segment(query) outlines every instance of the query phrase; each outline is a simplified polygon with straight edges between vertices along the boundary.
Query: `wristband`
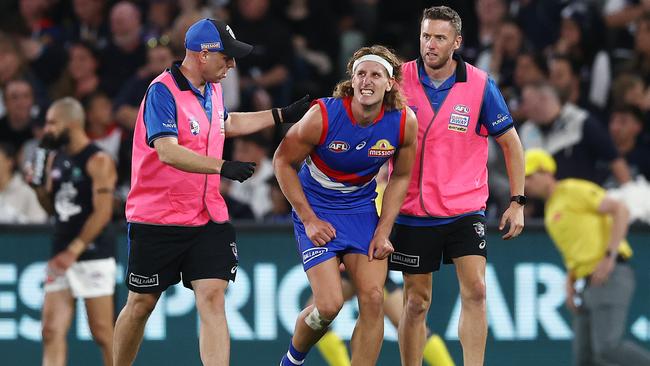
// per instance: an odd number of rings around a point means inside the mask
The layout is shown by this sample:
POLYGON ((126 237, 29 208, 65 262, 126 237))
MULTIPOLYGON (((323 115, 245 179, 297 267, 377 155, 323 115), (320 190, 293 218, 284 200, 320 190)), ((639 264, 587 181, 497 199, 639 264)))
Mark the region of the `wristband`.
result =
POLYGON ((272 108, 271 110, 273 118, 275 125, 278 125, 282 123, 282 122, 279 115, 278 108, 272 108))

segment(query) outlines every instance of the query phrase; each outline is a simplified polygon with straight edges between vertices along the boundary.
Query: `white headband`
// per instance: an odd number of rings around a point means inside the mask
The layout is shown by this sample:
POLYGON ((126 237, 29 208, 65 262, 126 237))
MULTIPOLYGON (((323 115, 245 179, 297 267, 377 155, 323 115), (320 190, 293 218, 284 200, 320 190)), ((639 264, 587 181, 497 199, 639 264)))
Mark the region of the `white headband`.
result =
POLYGON ((385 67, 390 77, 393 77, 393 66, 386 60, 380 56, 373 54, 368 54, 361 57, 354 61, 352 69, 353 74, 359 64, 366 61, 373 61, 378 63, 385 67))

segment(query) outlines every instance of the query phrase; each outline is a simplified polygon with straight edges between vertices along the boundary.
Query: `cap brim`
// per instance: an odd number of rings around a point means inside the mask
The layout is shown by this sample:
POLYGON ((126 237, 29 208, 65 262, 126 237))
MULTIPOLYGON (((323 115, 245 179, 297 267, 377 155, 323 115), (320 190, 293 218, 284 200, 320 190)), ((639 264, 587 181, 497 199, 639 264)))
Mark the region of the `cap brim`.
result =
POLYGON ((231 40, 224 48, 223 53, 231 57, 238 58, 244 57, 250 54, 253 50, 253 46, 249 44, 236 40, 231 40))

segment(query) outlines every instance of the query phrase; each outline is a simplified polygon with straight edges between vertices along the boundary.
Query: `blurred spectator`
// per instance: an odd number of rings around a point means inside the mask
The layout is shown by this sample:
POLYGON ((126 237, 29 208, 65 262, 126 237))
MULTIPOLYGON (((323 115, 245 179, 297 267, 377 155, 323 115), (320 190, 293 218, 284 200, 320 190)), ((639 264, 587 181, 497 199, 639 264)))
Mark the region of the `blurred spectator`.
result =
MULTIPOLYGON (((418 35, 420 30, 420 22, 423 9, 429 6, 420 1, 400 1, 380 0, 377 5, 379 16, 378 22, 381 26, 376 29, 375 36, 368 43, 372 42, 387 45, 394 49, 402 59, 415 59, 419 53, 418 35)), ((476 59, 476 53, 469 55, 465 46, 471 43, 468 37, 475 33, 476 25, 475 17, 470 10, 474 8, 474 3, 461 0, 457 1, 451 0, 448 5, 467 17, 463 23, 463 42, 459 51, 465 61, 476 59)), ((335 18, 334 23, 340 20, 343 9, 338 9, 336 5, 330 5, 335 18)), ((355 47, 342 61, 342 67, 340 71, 344 74, 346 69, 345 67, 349 58, 359 47, 355 47)), ((345 7, 346 0, 338 0, 339 8, 345 7)), ((341 41, 339 34, 336 41, 341 41)))
POLYGON ((645 127, 639 139, 639 143, 644 145, 650 147, 650 86, 647 86, 639 75, 635 73, 621 73, 614 81, 611 94, 611 108, 616 109, 627 105, 631 105, 640 109, 643 114, 644 123, 645 127))
POLYGON ((144 43, 142 41, 142 33, 141 14, 139 9, 132 3, 126 1, 122 1, 115 4, 112 8, 110 14, 110 26, 112 38, 109 44, 101 55, 102 65, 101 73, 103 86, 105 85, 104 91, 111 97, 115 96, 126 81, 135 74, 139 67, 146 63, 146 51, 144 43))
POLYGON ((505 90, 503 94, 507 102, 513 118, 516 124, 520 124, 528 118, 521 106, 521 92, 524 86, 533 83, 539 83, 545 81, 548 71, 546 61, 541 54, 531 51, 524 51, 519 54, 516 59, 513 75, 513 86, 505 90))
POLYGON ((520 91, 526 84, 537 83, 544 81, 548 72, 547 64, 545 58, 539 53, 532 51, 524 51, 517 56, 513 78, 514 84, 520 91))
POLYGON ((587 110, 601 118, 601 109, 597 106, 591 103, 579 77, 579 65, 576 60, 571 59, 567 56, 559 55, 554 55, 549 62, 549 81, 557 91, 563 103, 568 102, 587 110))
POLYGON ((503 20, 507 13, 507 5, 505 0, 477 0, 475 3, 475 8, 478 21, 478 32, 479 50, 481 50, 492 46, 495 41, 503 20))
POLYGON ((110 31, 105 16, 106 0, 73 0, 73 6, 74 12, 77 17, 73 23, 71 31, 71 40, 74 42, 82 41, 92 45, 96 50, 102 50, 107 47, 110 39, 110 31))
POLYGON ((612 113, 609 123, 609 132, 620 157, 624 158, 629 166, 632 177, 642 175, 648 180, 650 180, 650 148, 639 143, 639 137, 643 129, 643 116, 641 111, 635 106, 628 105, 615 108, 612 113))
POLYGON ((31 112, 34 105, 34 97, 31 85, 27 81, 20 79, 16 79, 8 82, 5 86, 3 97, 7 113, 0 121, 0 142, 5 142, 12 145, 16 151, 20 151, 22 144, 33 137, 32 126, 33 120, 31 112))
POLYGON ((238 68, 233 68, 228 70, 226 78, 221 81, 223 91, 224 105, 227 111, 239 111, 240 109, 241 100, 238 68))
MULTIPOLYGON (((478 0, 476 1, 457 1, 453 5, 446 2, 444 5, 450 6, 460 14, 463 20, 463 39, 461 47, 458 51, 466 62, 476 64, 482 53, 492 48, 502 23, 507 17, 508 13, 507 0, 478 0)), ((442 6, 442 1, 438 3, 442 6)))
POLYGON ((185 39, 185 34, 191 25, 202 18, 200 13, 196 12, 192 13, 182 13, 175 18, 172 28, 169 34, 170 40, 170 46, 172 50, 175 55, 182 55, 185 51, 185 47, 184 43, 185 39))
POLYGON ((529 119, 523 124, 519 130, 522 143, 525 149, 540 148, 553 155, 557 163, 557 179, 572 178, 579 178, 602 184, 611 171, 619 183, 624 183, 630 180, 629 169, 624 159, 620 158, 612 141, 605 128, 586 111, 570 103, 562 103, 555 89, 547 83, 528 84, 523 91, 523 107, 529 119))
POLYGON ((152 39, 156 40, 163 39, 167 42, 169 41, 168 31, 171 27, 174 19, 176 8, 174 2, 170 0, 152 0, 149 1, 144 33, 144 38, 147 43, 152 39))
POLYGON ((100 88, 101 80, 98 74, 99 66, 99 56, 89 43, 79 42, 74 44, 70 47, 68 52, 69 56, 67 65, 65 70, 57 82, 53 84, 50 90, 50 95, 53 100, 59 99, 67 96, 71 96, 80 100, 94 92, 100 88))
POLYGON ((262 220, 267 213, 271 210, 272 204, 268 179, 274 176, 274 171, 271 161, 268 156, 268 147, 270 143, 266 137, 260 131, 259 133, 238 137, 234 143, 233 160, 256 163, 256 168, 254 173, 251 178, 241 183, 237 182, 233 182, 228 193, 230 197, 238 201, 249 205, 254 213, 256 220, 262 220))
POLYGON ((118 177, 118 191, 125 199, 130 187, 132 138, 134 127, 139 107, 149 85, 153 79, 171 65, 173 61, 173 56, 170 48, 156 41, 155 46, 147 48, 147 63, 139 69, 137 73, 125 83, 118 94, 113 101, 113 107, 115 120, 120 126, 123 133, 118 158, 119 163, 117 167, 118 177))
POLYGON ((563 55, 569 60, 574 74, 578 79, 583 89, 580 106, 591 109, 595 107, 601 110, 606 107, 612 76, 612 67, 609 55, 604 49, 605 45, 597 41, 604 36, 598 31, 602 28, 600 20, 595 19, 594 13, 585 2, 573 2, 561 11, 562 18, 559 38, 551 47, 552 52, 557 55, 563 55))
POLYGON ((650 10, 650 1, 644 0, 603 0, 602 5, 601 14, 607 29, 605 40, 612 49, 614 57, 618 59, 623 59, 629 57, 629 50, 633 48, 634 43, 632 35, 633 31, 632 25, 641 17, 643 13, 650 10))
POLYGON ((631 105, 640 109, 646 116, 645 120, 649 122, 650 114, 650 87, 647 88, 643 80, 639 75, 631 73, 622 73, 614 81, 611 93, 611 107, 615 109, 627 105, 631 105))
POLYGON ((288 223, 292 221, 292 208, 283 193, 276 179, 273 175, 267 182, 270 191, 271 207, 270 211, 264 215, 264 221, 271 223, 288 223))
POLYGON ((242 100, 249 105, 242 106, 247 110, 261 110, 270 107, 269 102, 273 105, 283 105, 290 102, 290 90, 289 69, 293 55, 290 34, 286 26, 268 11, 270 0, 236 0, 236 11, 233 17, 233 25, 238 31, 237 37, 245 41, 253 43, 254 47, 251 56, 237 61, 239 72, 242 100))
MULTIPOLYGON (((636 24, 636 31, 634 41, 635 46, 634 48, 635 52, 633 60, 628 64, 626 69, 632 72, 639 73, 646 85, 650 85, 650 10, 641 16, 636 24)), ((650 0, 645 2, 650 4, 650 0)))
POLYGON ((84 106, 86 114, 86 131, 88 136, 92 141, 96 145, 111 156, 116 163, 119 163, 119 153, 123 135, 122 130, 117 124, 113 118, 112 103, 106 94, 100 92, 96 92, 86 97, 84 101, 84 106))
POLYGON ((526 38, 532 43, 536 50, 543 50, 557 39, 560 22, 560 12, 565 2, 564 0, 512 0, 510 8, 511 14, 518 22, 521 26, 526 38))
POLYGON ((646 89, 644 81, 639 75, 632 73, 621 73, 614 81, 611 94, 611 103, 613 108, 617 108, 626 105, 632 105, 637 107, 647 113, 650 109, 650 88, 646 89))
POLYGON ((227 179, 221 179, 220 190, 222 196, 226 204, 230 218, 237 220, 254 220, 255 217, 249 205, 241 202, 232 198, 228 193, 234 181, 227 179))
POLYGON ((513 76, 517 57, 521 51, 524 45, 524 39, 520 28, 514 20, 504 20, 499 27, 491 47, 481 52, 476 62, 476 66, 489 73, 490 75, 501 88, 514 86, 513 76))
MULTIPOLYGON (((4 89, 6 85, 10 80, 17 79, 24 79, 31 85, 33 96, 36 103, 40 108, 44 108, 47 104, 47 96, 46 91, 42 84, 29 69, 22 52, 16 40, 8 35, 0 32, 0 88, 4 89)), ((4 104, 0 105, 0 116, 4 116, 6 112, 4 104)))
POLYGON ((291 30, 293 47, 295 55, 292 71, 294 82, 294 94, 301 95, 307 93, 314 95, 330 95, 330 86, 336 82, 334 72, 335 61, 338 48, 338 36, 335 28, 330 26, 335 22, 328 3, 314 0, 290 0, 285 11, 291 30))
POLYGON ((567 56, 561 55, 554 55, 549 62, 549 82, 557 91, 563 103, 569 102, 584 108, 584 102, 580 100, 583 96, 580 90, 580 83, 575 66, 575 62, 567 56))
POLYGON ((215 14, 213 14, 213 7, 219 7, 219 5, 211 4, 208 7, 205 0, 178 0, 177 3, 181 14, 198 14, 202 18, 213 18, 215 14))
POLYGON ((15 172, 16 161, 15 163, 16 151, 13 145, 4 142, 0 142, 0 224, 35 224, 44 223, 47 219, 47 215, 40 205, 36 195, 32 189, 25 183, 20 175, 15 172))
POLYGON ((137 73, 124 84, 114 100, 117 121, 128 130, 133 130, 140 104, 151 81, 171 65, 174 59, 171 49, 167 45, 156 42, 155 46, 147 48, 147 63, 139 69, 137 73))
POLYGON ((25 57, 29 62, 29 66, 39 80, 45 83, 49 83, 56 79, 65 62, 65 53, 62 47, 63 41, 63 30, 48 14, 54 2, 46 0, 20 0, 19 5, 19 9, 23 24, 23 28, 20 32, 19 44, 25 57))

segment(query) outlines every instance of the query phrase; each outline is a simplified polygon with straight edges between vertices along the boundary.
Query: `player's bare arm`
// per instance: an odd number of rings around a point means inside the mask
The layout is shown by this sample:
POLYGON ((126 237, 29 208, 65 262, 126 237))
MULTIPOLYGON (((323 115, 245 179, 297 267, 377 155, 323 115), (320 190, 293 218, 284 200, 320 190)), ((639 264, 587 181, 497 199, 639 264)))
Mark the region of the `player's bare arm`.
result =
MULTIPOLYGON (((515 129, 512 128, 502 135, 496 138, 503 151, 510 184, 511 196, 524 195, 525 173, 525 167, 523 150, 521 142, 515 129)), ((524 225, 524 219, 523 206, 516 202, 512 202, 502 216, 499 226, 499 230, 503 230, 508 222, 509 224, 509 231, 501 237, 506 240, 516 237, 522 232, 524 225)))
POLYGON ((320 105, 314 104, 299 122, 290 129, 276 151, 274 157, 273 162, 278 182, 283 192, 304 225, 308 236, 315 245, 324 245, 336 236, 336 232, 332 225, 319 219, 314 212, 308 202, 301 185, 295 168, 306 159, 309 154, 319 142, 322 131, 322 119, 320 105))
POLYGON ((371 243, 368 255, 370 261, 374 258, 379 259, 384 259, 393 252, 393 248, 388 238, 397 215, 406 194, 412 171, 413 161, 415 157, 417 146, 417 120, 415 114, 410 108, 406 107, 406 124, 404 140, 398 151, 394 158, 394 168, 391 174, 390 179, 384 193, 381 215, 371 243))

